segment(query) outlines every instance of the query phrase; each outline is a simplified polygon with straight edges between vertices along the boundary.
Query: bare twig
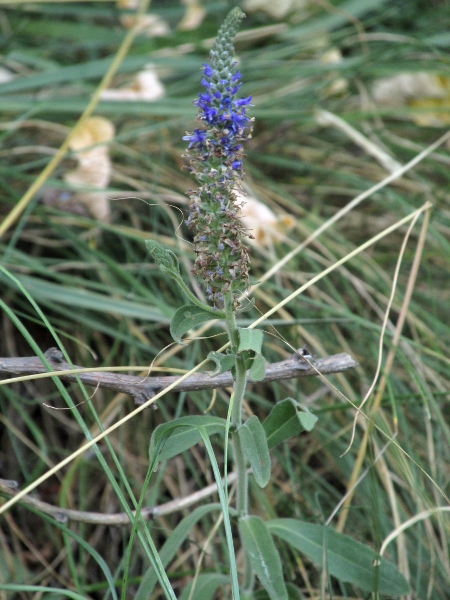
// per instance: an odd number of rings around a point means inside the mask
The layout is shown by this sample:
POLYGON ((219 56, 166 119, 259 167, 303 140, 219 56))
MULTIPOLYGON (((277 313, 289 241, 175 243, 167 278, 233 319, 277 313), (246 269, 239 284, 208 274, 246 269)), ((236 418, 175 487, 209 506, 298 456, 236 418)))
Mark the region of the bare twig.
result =
MULTIPOLYGON (((179 376, 149 377, 149 378, 95 371, 95 372, 74 374, 68 373, 57 375, 64 381, 77 381, 77 376, 84 385, 98 387, 128 394, 133 396, 137 404, 141 404, 178 380, 179 376)), ((309 376, 317 376, 317 370, 322 374, 338 373, 357 366, 356 362, 350 355, 343 353, 323 358, 313 358, 307 360, 314 368, 301 358, 301 354, 296 354, 290 359, 266 365, 265 376, 263 382, 309 376)), ((194 391, 224 387, 231 387, 233 383, 231 372, 227 372, 213 377, 208 374, 194 375, 186 379, 177 387, 177 391, 194 391)), ((22 358, 0 358, 0 373, 13 373, 19 375, 48 373, 47 369, 40 359, 36 357, 24 357, 22 358)), ((82 368, 67 363, 58 349, 50 348, 45 354, 46 358, 53 368, 52 373, 63 371, 69 371, 82 368)))
MULTIPOLYGON (((130 525, 130 520, 126 512, 112 514, 108 514, 75 510, 56 506, 42 501, 30 495, 25 495, 20 502, 36 509, 43 513, 51 516, 58 521, 64 523, 71 521, 75 521, 92 524, 112 526, 130 525)), ((217 491, 217 484, 214 483, 206 487, 185 497, 178 498, 157 506, 142 508, 140 515, 146 520, 153 519, 174 513, 187 508, 200 501, 210 496, 217 491)), ((15 496, 18 492, 18 485, 16 481, 0 479, 0 493, 9 497, 15 496)), ((227 475, 227 484, 229 485, 235 482, 237 475, 233 472, 227 475)))

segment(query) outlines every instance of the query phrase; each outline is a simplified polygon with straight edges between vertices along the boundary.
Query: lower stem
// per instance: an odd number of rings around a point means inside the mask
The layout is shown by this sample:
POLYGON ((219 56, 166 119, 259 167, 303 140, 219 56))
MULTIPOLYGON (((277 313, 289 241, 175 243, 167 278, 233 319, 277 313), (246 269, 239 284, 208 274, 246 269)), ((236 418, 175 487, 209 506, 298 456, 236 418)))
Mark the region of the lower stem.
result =
POLYGON ((241 445, 239 436, 237 430, 242 423, 242 405, 246 384, 246 372, 244 358, 238 356, 236 359, 236 376, 234 388, 234 400, 230 424, 233 430, 232 439, 233 450, 237 473, 236 506, 239 517, 246 516, 248 512, 248 482, 247 463, 241 445))
MULTIPOLYGON (((239 340, 239 335, 234 313, 232 296, 231 293, 224 296, 226 320, 232 353, 236 354, 235 370, 234 396, 230 424, 232 431, 232 439, 233 453, 237 475, 236 502, 236 508, 239 518, 244 517, 248 514, 248 483, 247 462, 243 451, 238 433, 238 429, 242 423, 242 407, 246 387, 247 377, 244 357, 238 354, 239 340)), ((245 555, 243 589, 249 589, 252 579, 252 570, 247 557, 245 555)))

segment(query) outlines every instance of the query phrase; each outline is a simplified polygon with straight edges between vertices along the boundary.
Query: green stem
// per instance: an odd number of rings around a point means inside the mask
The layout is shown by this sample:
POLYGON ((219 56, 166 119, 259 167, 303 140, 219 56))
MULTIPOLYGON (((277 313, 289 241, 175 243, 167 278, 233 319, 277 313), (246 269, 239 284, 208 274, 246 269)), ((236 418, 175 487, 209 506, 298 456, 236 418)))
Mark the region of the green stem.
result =
POLYGON ((220 310, 216 310, 200 301, 189 289, 180 275, 178 273, 177 277, 174 277, 180 287, 185 294, 193 304, 198 306, 205 311, 210 313, 217 319, 225 319, 226 317, 224 312, 220 310))
MULTIPOLYGON (((231 292, 224 297, 226 321, 230 340, 231 350, 236 355, 235 370, 234 396, 231 417, 232 442, 235 465, 237 474, 236 507, 238 513, 238 517, 246 516, 248 512, 248 483, 247 462, 243 452, 239 436, 237 431, 242 423, 242 407, 246 386, 247 377, 244 357, 238 353, 239 341, 239 334, 236 322, 231 292)), ((246 556, 245 560, 243 588, 247 590, 252 580, 252 572, 250 564, 246 556)))

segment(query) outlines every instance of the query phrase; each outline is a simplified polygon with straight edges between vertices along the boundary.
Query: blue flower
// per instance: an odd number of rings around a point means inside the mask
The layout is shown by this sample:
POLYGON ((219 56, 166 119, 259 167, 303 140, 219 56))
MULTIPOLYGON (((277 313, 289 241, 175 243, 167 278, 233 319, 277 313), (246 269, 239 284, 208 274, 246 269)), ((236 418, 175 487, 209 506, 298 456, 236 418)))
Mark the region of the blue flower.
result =
POLYGON ((203 110, 203 116, 201 117, 203 120, 207 120, 209 123, 214 124, 215 122, 215 118, 217 114, 217 109, 213 107, 205 107, 203 110))
POLYGON ((185 141, 189 141, 189 149, 194 146, 197 145, 202 145, 205 140, 206 140, 207 136, 207 131, 199 129, 195 129, 193 133, 194 134, 189 134, 181 138, 185 141))
POLYGON ((203 64, 201 81, 204 91, 199 93, 194 103, 198 110, 198 121, 203 125, 182 139, 189 142, 187 155, 190 160, 191 172, 199 183, 198 189, 189 193, 190 216, 185 223, 194 231, 194 250, 196 257, 194 272, 204 283, 207 297, 211 301, 222 300, 225 293, 231 293, 235 303, 240 292, 249 286, 249 248, 243 242, 250 235, 240 220, 240 204, 236 200, 235 191, 244 175, 242 159, 243 155, 243 143, 251 134, 251 120, 246 114, 246 109, 251 106, 251 96, 238 99, 237 94, 241 86, 241 75, 233 58, 232 40, 244 15, 237 7, 231 11, 220 29, 208 63, 203 64))
POLYGON ((248 98, 243 98, 233 101, 233 104, 237 107, 245 106, 247 105, 252 106, 250 102, 252 98, 251 94, 248 98))
POLYGON ((204 74, 208 77, 212 77, 213 72, 209 64, 205 63, 203 64, 204 74))

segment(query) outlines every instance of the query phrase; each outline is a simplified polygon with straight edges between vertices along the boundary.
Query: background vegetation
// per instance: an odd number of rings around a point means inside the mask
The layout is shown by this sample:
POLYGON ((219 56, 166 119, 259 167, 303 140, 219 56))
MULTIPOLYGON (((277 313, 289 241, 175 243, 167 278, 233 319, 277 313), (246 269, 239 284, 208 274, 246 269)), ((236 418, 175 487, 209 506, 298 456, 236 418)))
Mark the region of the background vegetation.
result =
MULTIPOLYGON (((190 369, 219 347, 221 338, 200 339, 186 347, 172 346, 168 328, 171 316, 183 302, 180 291, 146 258, 144 238, 158 239, 178 254, 190 278, 189 233, 183 225, 175 234, 186 207, 185 191, 194 184, 183 167, 181 135, 193 128, 201 67, 220 22, 234 2, 203 2, 203 22, 194 28, 178 27, 187 8, 175 0, 153 2, 149 11, 168 23, 161 36, 144 30, 125 48, 126 19, 136 12, 111 2, 12 2, 0 8, 1 64, 14 77, 0 85, 1 193, 1 316, 0 357, 35 356, 32 339, 42 351, 56 345, 50 323, 74 364, 86 366, 142 367, 143 377, 150 363, 170 369, 190 369), (92 179, 76 189, 67 174, 80 167, 79 156, 69 149, 50 174, 42 174, 93 97, 121 47, 125 55, 108 88, 124 89, 149 62, 165 88, 164 95, 153 100, 99 100, 94 113, 112 122, 116 131, 105 147, 111 170, 101 193, 92 179), (12 220, 7 217, 36 180, 43 185, 24 198, 23 211, 12 220), (95 213, 95 202, 111 197, 106 213, 95 213), (45 324, 23 289, 36 301, 50 324, 45 324)), ((373 186, 437 141, 450 121, 449 4, 441 0, 292 2, 287 13, 275 16, 263 10, 249 11, 236 45, 246 95, 253 94, 255 126, 246 161, 248 191, 277 215, 293 216, 292 227, 280 225, 278 239, 269 238, 252 249, 252 279, 254 283, 357 196, 373 186), (380 78, 427 73, 417 91, 405 93, 398 80, 382 99, 380 78), (360 142, 342 127, 342 120, 365 136, 360 142)), ((320 416, 316 429, 275 449, 272 478, 266 490, 251 488, 252 511, 266 519, 276 515, 324 523, 344 497, 353 479, 364 476, 329 525, 375 548, 403 522, 448 503, 439 490, 448 487, 449 441, 448 410, 449 321, 448 304, 450 154, 448 140, 394 182, 369 195, 282 266, 255 291, 257 309, 263 313, 359 245, 429 201, 433 204, 411 302, 404 304, 423 218, 415 225, 405 251, 383 345, 383 373, 364 410, 379 427, 397 440, 406 456, 360 416, 351 450, 342 456, 350 442, 355 409, 319 378, 249 387, 247 411, 264 417, 275 401, 291 395, 320 416), (408 310, 400 338, 395 338, 396 325, 408 310), (389 352, 396 352, 391 366, 384 359, 389 352)), ((347 352, 359 362, 358 369, 328 379, 353 402, 359 405, 376 372, 381 331, 405 227, 360 254, 278 311, 271 322, 295 349, 305 344, 317 356, 347 352)), ((51 519, 25 506, 16 505, 2 517, 0 540, 0 580, 17 585, 17 591, 0 591, 1 598, 55 598, 46 588, 69 590, 87 599, 112 597, 100 558, 106 563, 120 595, 130 528, 51 519), (43 588, 24 592, 21 583, 43 588)), ((52 379, 40 379, 1 386, 0 476, 26 486, 97 433, 135 409, 132 397, 97 390, 90 401, 77 407, 85 429, 65 407, 68 396, 77 405, 87 398, 78 384, 57 387, 52 379)), ((101 441, 104 467, 90 450, 42 484, 32 495, 52 505, 105 514, 123 510, 107 476, 109 467, 125 497, 124 484, 117 475, 119 464, 137 498, 147 472, 149 438, 156 425, 186 414, 201 414, 212 405, 211 415, 226 416, 230 390, 169 394, 149 409, 108 436, 110 449, 101 441)), ((385 552, 412 584, 411 598, 448 599, 448 513, 440 512, 421 519, 396 537, 385 552)), ((213 482, 210 466, 202 445, 162 465, 153 477, 144 502, 148 507, 186 496, 213 482)), ((300 587, 304 598, 362 598, 358 590, 323 578, 320 568, 281 544, 285 578, 300 587)), ((196 524, 167 570, 178 596, 193 577, 205 542, 218 517, 207 515, 196 524)), ((202 571, 228 571, 225 536, 220 526, 203 558, 202 571)), ((133 599, 149 563, 139 543, 134 543, 125 597, 133 599)), ((150 527, 156 546, 160 548, 189 508, 152 521, 150 527)), ((266 335, 265 354, 272 363, 290 355, 292 350, 277 338, 266 335)), ((240 322, 249 323, 260 315, 256 308, 240 322)), ((214 446, 223 467, 220 438, 214 446)), ((227 585, 215 597, 230 597, 227 585)), ((151 598, 164 597, 157 587, 151 598)), ((216 325, 206 335, 221 333, 216 325)))

